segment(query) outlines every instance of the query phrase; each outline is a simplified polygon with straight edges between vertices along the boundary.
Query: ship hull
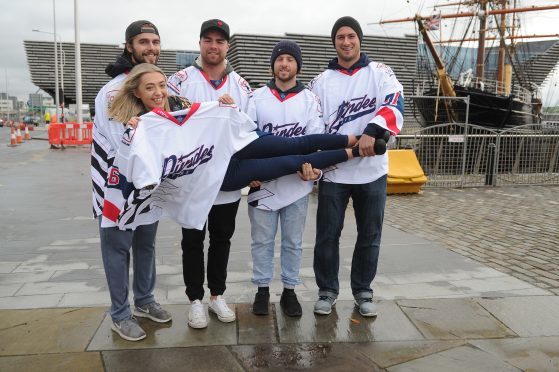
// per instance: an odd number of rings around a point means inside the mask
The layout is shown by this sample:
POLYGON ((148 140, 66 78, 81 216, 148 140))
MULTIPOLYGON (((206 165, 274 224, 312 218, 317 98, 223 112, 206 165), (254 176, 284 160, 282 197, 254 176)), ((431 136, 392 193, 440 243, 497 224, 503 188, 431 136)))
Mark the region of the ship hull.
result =
MULTIPOLYGON (((470 100, 468 116, 468 123, 490 128, 493 129, 502 129, 526 124, 539 123, 539 117, 533 113, 532 105, 521 101, 511 96, 500 96, 477 89, 467 88, 456 85, 454 86, 457 97, 465 97, 470 96, 470 100)), ((453 122, 466 123, 466 116, 467 106, 465 102, 461 100, 453 100, 451 110, 447 108, 442 100, 438 100, 431 98, 415 98, 414 102, 423 119, 420 123, 424 126, 430 126, 438 124, 453 122)), ((431 89, 424 92, 422 96, 435 97, 437 94, 436 89, 431 89)))

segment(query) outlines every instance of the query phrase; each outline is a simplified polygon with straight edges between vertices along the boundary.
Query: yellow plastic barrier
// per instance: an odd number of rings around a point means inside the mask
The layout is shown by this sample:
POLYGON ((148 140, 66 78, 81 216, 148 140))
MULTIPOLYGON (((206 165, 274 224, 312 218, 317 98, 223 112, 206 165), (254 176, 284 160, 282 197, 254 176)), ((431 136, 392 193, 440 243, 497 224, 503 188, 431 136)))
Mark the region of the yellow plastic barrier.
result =
POLYGON ((387 194, 419 193, 421 186, 427 182, 427 178, 422 169, 413 150, 388 150, 389 168, 387 182, 387 194))

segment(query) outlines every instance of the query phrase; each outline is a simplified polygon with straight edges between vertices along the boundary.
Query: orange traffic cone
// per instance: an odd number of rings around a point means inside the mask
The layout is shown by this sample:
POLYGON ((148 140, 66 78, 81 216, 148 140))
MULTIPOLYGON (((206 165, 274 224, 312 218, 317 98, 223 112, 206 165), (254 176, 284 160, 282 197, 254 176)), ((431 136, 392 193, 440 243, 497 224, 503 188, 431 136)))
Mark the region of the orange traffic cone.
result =
POLYGON ((16 140, 18 144, 19 144, 23 142, 20 129, 19 128, 18 126, 16 133, 16 140))
POLYGON ((26 126, 25 124, 24 140, 30 140, 30 134, 28 128, 27 124, 26 126))
POLYGON ((13 147, 17 146, 17 142, 14 128, 12 126, 11 129, 11 135, 10 144, 9 146, 13 147))

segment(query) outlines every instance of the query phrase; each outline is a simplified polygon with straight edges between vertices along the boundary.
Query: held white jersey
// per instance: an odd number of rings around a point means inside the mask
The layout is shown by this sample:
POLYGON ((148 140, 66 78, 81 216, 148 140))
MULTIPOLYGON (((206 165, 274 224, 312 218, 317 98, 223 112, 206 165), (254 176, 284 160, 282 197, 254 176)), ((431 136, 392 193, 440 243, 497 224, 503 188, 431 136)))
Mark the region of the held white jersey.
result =
MULTIPOLYGON (((328 69, 319 75, 309 83, 309 89, 319 96, 322 106, 323 116, 327 133, 352 134, 361 135, 368 123, 374 123, 388 130, 394 135, 399 133, 403 124, 403 89, 390 68, 382 63, 370 62, 367 66, 354 69, 351 74, 345 70, 328 69)), ((323 180, 333 182, 351 184, 360 184, 372 182, 388 173, 388 157, 386 153, 379 156, 354 158, 325 171, 323 180)))
POLYGON ((134 229, 140 225, 150 224, 165 216, 172 218, 184 228, 202 229, 212 205, 223 181, 231 156, 257 138, 255 123, 235 105, 223 105, 216 102, 207 103, 194 103, 190 109, 170 113, 157 109, 141 117, 141 121, 136 129, 127 128, 121 139, 121 144, 112 167, 109 171, 102 223, 103 227, 117 226, 121 229, 134 229))
POLYGON ((91 164, 91 175, 93 188, 92 193, 93 213, 95 218, 101 216, 103 207, 107 175, 119 145, 120 141, 125 130, 125 126, 119 122, 111 120, 108 116, 108 112, 111 103, 118 92, 126 77, 124 73, 117 76, 107 83, 98 93, 95 100, 95 114, 94 123, 92 131, 91 164))
MULTIPOLYGON (((248 114, 257 124, 259 129, 277 136, 294 137, 310 134, 324 133, 324 125, 318 97, 306 88, 297 93, 289 93, 282 99, 278 91, 268 86, 264 86, 254 91, 253 95, 248 107, 248 114)), ((313 181, 302 181, 296 173, 265 182, 255 192, 252 188, 247 198, 249 204, 259 209, 275 211, 289 205, 303 197, 312 191, 313 181)))
MULTIPOLYGON (((233 71, 226 75, 219 86, 216 87, 211 83, 209 78, 204 71, 194 66, 191 66, 177 72, 169 78, 167 83, 170 93, 185 97, 192 102, 202 102, 215 101, 222 95, 227 93, 234 99, 235 103, 242 111, 246 112, 249 100, 252 94, 250 86, 246 80, 233 71)), ((240 191, 225 192, 221 191, 216 200, 215 204, 225 204, 237 201, 240 197, 240 191)))

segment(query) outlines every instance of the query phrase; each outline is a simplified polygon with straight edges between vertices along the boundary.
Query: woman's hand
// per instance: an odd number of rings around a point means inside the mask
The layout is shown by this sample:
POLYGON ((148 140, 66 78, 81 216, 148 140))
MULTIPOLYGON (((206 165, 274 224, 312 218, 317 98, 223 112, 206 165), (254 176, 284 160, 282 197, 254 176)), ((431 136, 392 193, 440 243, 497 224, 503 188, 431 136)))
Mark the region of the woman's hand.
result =
POLYGON ((134 129, 136 129, 140 121, 140 118, 138 117, 133 117, 126 123, 134 129))
POLYGON ((304 163, 302 166, 302 170, 297 172, 300 178, 304 181, 315 181, 319 179, 321 175, 321 171, 318 169, 314 168, 313 169, 311 164, 309 163, 304 163))
POLYGON ((261 182, 256 180, 252 181, 251 181, 249 185, 252 188, 256 188, 261 186, 261 182))
POLYGON ((235 102, 233 98, 228 94, 226 94, 228 93, 224 94, 218 98, 218 101, 223 104, 235 104, 235 102))

